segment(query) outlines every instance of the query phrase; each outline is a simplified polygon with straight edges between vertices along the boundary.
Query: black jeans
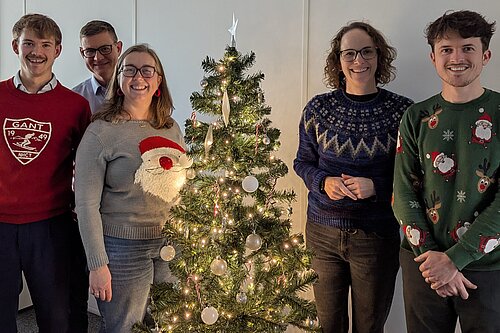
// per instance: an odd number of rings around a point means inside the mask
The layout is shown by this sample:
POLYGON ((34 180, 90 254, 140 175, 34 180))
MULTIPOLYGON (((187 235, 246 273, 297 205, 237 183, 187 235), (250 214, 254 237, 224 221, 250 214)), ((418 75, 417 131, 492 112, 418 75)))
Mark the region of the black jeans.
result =
POLYGON ((405 307, 407 333, 453 333, 458 319, 463 333, 500 333, 500 271, 478 271, 462 270, 463 275, 479 287, 475 290, 468 290, 469 297, 466 301, 458 297, 452 297, 442 298, 426 283, 418 268, 420 264, 413 261, 415 257, 413 252, 401 248, 400 255, 403 279, 403 292, 405 307))
POLYGON ((70 264, 70 297, 69 301, 70 313, 70 333, 87 333, 88 329, 88 306, 89 284, 89 274, 87 268, 86 256, 80 234, 77 221, 73 221, 71 227, 70 264))
POLYGON ((66 214, 41 221, 20 225, 4 223, 0 223, 0 284, 0 331, 4 333, 17 333, 16 319, 21 280, 21 271, 24 272, 35 310, 37 324, 40 333, 68 332, 69 314, 69 247, 71 215, 66 214))
POLYGON ((324 333, 347 333, 349 329, 348 302, 349 289, 351 289, 352 319, 352 333, 382 333, 391 307, 395 285, 395 281, 399 266, 398 256, 400 241, 399 234, 389 237, 382 237, 374 233, 367 233, 360 229, 344 230, 315 223, 308 221, 306 227, 306 246, 314 251, 312 266, 319 276, 319 280, 314 286, 314 292, 319 320, 324 333))

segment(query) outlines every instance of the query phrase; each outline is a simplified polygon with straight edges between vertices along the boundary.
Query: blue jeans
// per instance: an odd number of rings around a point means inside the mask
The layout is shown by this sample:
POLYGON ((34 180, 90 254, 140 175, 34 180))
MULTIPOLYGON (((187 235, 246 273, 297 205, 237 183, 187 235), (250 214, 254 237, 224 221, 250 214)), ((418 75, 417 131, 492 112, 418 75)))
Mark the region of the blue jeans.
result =
POLYGON ((401 249, 400 253, 403 281, 403 291, 407 329, 407 333, 454 333, 457 319, 459 319, 462 333, 500 333, 500 271, 478 271, 462 270, 464 276, 479 287, 474 290, 468 289, 469 297, 466 301, 458 297, 450 297, 442 298, 426 283, 419 270, 419 264, 414 261, 415 255, 409 250, 401 249))
POLYGON ((395 285, 396 276, 399 269, 398 255, 400 242, 399 233, 389 236, 381 236, 374 233, 367 233, 359 229, 352 229, 342 230, 338 228, 323 225, 308 221, 306 225, 306 246, 314 252, 312 266, 319 276, 318 282, 313 286, 320 325, 324 333, 347 333, 349 329, 348 302, 349 289, 351 289, 352 319, 352 333, 382 333, 391 307, 395 285))
POLYGON ((18 302, 22 284, 21 271, 24 273, 35 311, 37 324, 40 333, 69 332, 69 275, 70 229, 72 221, 72 215, 68 213, 41 221, 24 224, 16 224, 0 223, 0 331, 4 333, 17 333, 16 318, 18 310, 18 302))
POLYGON ((160 249, 167 243, 164 238, 148 240, 129 240, 104 236, 105 247, 109 260, 109 268, 111 273, 112 295, 112 300, 108 302, 97 300, 98 305, 102 318, 100 333, 118 333, 131 332, 132 325, 143 320, 148 302, 150 287, 153 282, 173 282, 177 279, 171 274, 168 264, 159 257, 160 249))

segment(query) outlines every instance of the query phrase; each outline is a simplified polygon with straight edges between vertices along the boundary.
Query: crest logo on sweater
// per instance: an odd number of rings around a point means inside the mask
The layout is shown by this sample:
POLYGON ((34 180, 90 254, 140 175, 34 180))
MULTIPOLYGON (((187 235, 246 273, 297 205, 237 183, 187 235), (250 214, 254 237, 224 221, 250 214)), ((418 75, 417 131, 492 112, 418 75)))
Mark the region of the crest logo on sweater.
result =
POLYGON ((25 165, 31 162, 39 156, 45 148, 50 140, 52 131, 52 127, 50 122, 42 122, 27 118, 17 119, 5 118, 3 125, 3 134, 8 147, 13 156, 23 165, 25 165))

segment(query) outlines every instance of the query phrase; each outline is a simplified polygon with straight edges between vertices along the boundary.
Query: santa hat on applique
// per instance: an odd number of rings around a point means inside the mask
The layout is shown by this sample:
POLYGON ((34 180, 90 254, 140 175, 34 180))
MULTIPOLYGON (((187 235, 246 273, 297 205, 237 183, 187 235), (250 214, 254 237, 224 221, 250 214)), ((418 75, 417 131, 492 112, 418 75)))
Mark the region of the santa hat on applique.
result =
POLYGON ((427 158, 431 158, 434 167, 438 167, 437 158, 442 156, 443 157, 444 157, 444 153, 440 152, 432 152, 429 154, 427 154, 427 158))
POLYGON ((143 160, 147 160, 154 155, 163 155, 176 158, 180 166, 186 168, 190 167, 193 161, 186 156, 184 148, 175 142, 166 138, 159 136, 153 136, 142 140, 139 145, 139 149, 143 160))
POLYGON ((492 126, 492 120, 490 115, 486 113, 484 113, 476 122, 475 124, 478 125, 483 124, 481 123, 485 122, 490 126, 492 126))

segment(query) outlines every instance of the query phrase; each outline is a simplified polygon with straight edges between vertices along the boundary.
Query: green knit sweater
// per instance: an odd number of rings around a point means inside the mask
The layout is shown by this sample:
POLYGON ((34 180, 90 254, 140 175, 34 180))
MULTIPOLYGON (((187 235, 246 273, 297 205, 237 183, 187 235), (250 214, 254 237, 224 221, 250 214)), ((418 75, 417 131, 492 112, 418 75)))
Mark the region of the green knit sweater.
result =
POLYGON ((412 249, 416 255, 432 250, 444 251, 460 270, 465 269, 483 271, 500 270, 500 196, 499 192, 500 140, 500 94, 490 90, 485 90, 481 97, 467 103, 457 104, 446 102, 439 94, 410 107, 402 119, 398 139, 395 169, 393 210, 406 236, 402 246, 407 249, 412 249))

